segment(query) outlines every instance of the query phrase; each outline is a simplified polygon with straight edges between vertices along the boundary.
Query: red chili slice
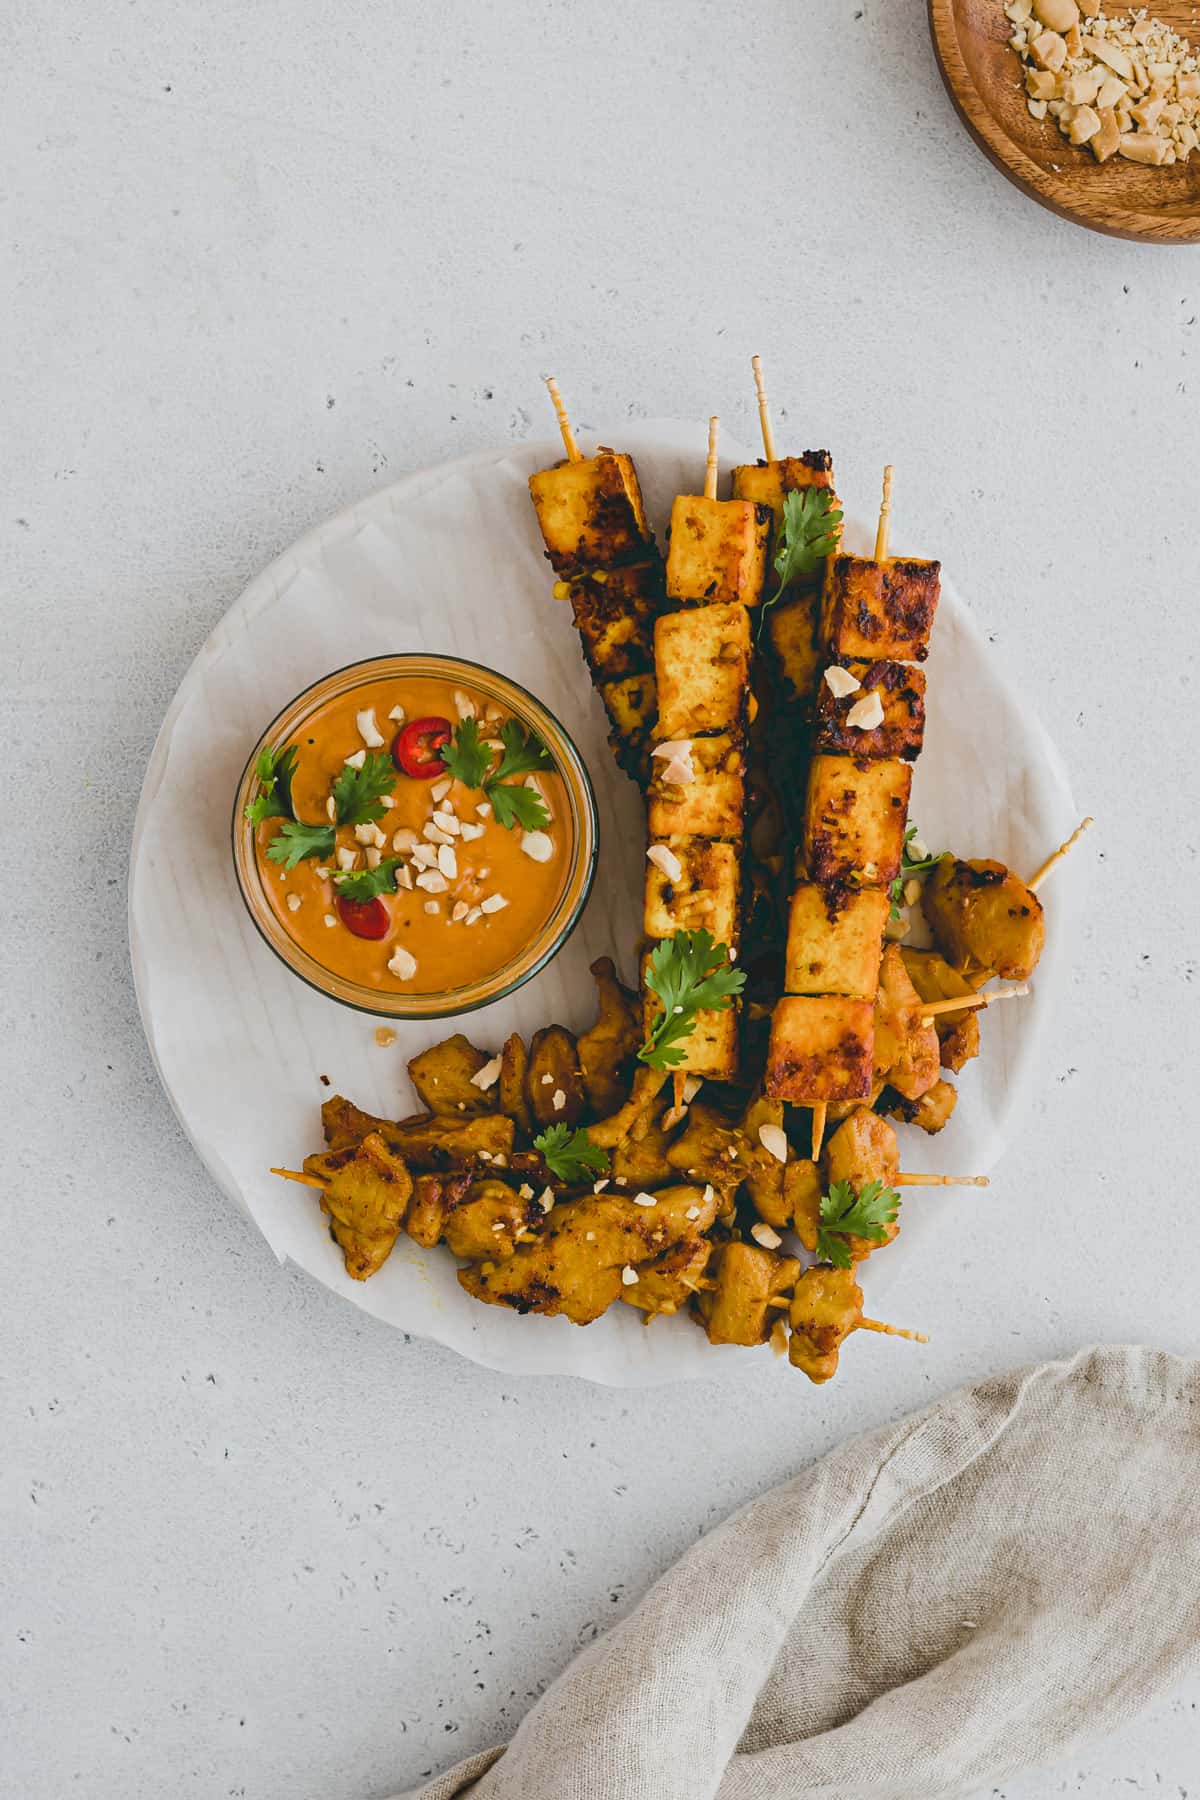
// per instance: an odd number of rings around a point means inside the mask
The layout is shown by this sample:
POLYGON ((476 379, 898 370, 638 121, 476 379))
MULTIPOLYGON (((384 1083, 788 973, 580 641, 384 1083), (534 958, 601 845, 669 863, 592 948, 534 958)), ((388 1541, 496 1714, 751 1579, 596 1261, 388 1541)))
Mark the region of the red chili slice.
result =
POLYGON ((403 727, 394 740, 392 748, 393 761, 404 774, 416 779, 432 779, 444 772, 445 765, 436 752, 452 738, 452 727, 448 720, 439 716, 430 716, 411 721, 403 727))
POLYGON ((356 901, 347 897, 338 896, 335 903, 340 920, 352 934, 364 939, 379 940, 386 936, 390 926, 390 914, 383 900, 377 896, 365 901, 356 901))

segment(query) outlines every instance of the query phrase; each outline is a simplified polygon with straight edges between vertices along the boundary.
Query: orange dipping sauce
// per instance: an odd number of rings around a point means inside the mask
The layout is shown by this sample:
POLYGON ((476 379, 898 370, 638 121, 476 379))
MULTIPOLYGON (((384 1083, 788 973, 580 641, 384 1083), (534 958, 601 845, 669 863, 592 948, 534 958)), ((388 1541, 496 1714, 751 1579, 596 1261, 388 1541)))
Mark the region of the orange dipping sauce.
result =
MULTIPOLYGON (((500 825, 482 787, 469 787, 446 771, 414 775, 399 768, 393 750, 405 727, 418 720, 442 719, 452 734, 465 716, 475 715, 481 738, 493 745, 486 782, 496 774, 503 752, 498 733, 512 716, 470 686, 415 675, 366 683, 328 701, 287 742, 297 757, 290 793, 295 820, 327 828, 329 848, 284 870, 266 854, 287 823, 283 818, 265 819, 254 831, 254 851, 268 903, 289 937, 321 966, 345 980, 386 993, 437 996, 499 973, 542 932, 562 897, 573 858, 569 806, 562 780, 552 769, 503 776, 504 783, 536 791, 551 816, 541 829, 500 825), (386 760, 390 791, 379 797, 379 818, 354 826, 329 817, 334 783, 361 757, 386 760), (339 892, 338 872, 358 876, 395 857, 395 889, 356 904, 339 892)), ((438 754, 435 737, 400 752, 410 767, 438 754)))

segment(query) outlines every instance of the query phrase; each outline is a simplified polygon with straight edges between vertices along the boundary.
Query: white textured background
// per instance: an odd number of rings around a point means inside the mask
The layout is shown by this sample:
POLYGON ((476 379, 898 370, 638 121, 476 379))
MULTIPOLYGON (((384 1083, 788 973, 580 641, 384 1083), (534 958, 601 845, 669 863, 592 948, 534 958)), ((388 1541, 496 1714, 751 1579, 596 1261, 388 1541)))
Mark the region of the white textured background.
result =
MULTIPOLYGON (((3 100, 3 715, 5 1246, 0 1788, 26 1799, 369 1800, 509 1731, 540 1687, 706 1525, 850 1431, 898 1415, 964 1379, 1105 1337, 1197 1350, 1193 1070, 1200 1055, 1195 744, 1200 255, 1091 238, 1039 211, 1003 183, 961 135, 932 66, 920 0, 637 4, 178 0, 79 7, 13 0, 0 24, 3 100), (857 1340, 826 1392, 754 1359, 722 1382, 624 1396, 563 1382, 518 1385, 376 1326, 287 1269, 221 1200, 180 1136, 141 1041, 124 942, 125 856, 141 775, 162 712, 195 650, 247 578, 305 527, 393 474, 546 425, 539 376, 556 367, 580 415, 723 413, 748 436, 748 353, 767 356, 785 442, 831 444, 852 506, 869 506, 885 453, 901 467, 897 533, 949 566, 1060 741, 1082 803, 1098 815, 1091 908, 1039 1101, 987 1195, 968 1198, 936 1264, 910 1267, 888 1296, 892 1315, 934 1333, 930 1348, 857 1340)), ((1003 1789, 1009 1800, 1197 1792, 1199 1684, 1111 1743, 1003 1789)))

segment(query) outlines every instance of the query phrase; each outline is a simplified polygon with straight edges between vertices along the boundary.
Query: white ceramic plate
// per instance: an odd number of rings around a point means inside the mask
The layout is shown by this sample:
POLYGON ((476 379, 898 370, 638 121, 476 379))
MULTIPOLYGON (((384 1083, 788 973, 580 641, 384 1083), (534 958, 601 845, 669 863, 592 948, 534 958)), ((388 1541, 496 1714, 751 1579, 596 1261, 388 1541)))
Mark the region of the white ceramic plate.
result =
MULTIPOLYGON (((647 1330, 634 1310, 620 1305, 583 1331, 562 1319, 524 1318, 471 1301, 456 1284, 454 1259, 444 1250, 421 1252, 403 1237, 382 1271, 366 1284, 350 1281, 312 1195, 267 1173, 321 1146, 319 1103, 334 1090, 387 1117, 414 1110, 404 1062, 449 1027, 399 1023, 397 1046, 383 1051, 374 1042, 374 1022, 310 991, 265 946, 245 913, 234 882, 229 839, 231 800, 246 757, 266 720, 326 671, 365 657, 419 649, 455 653, 490 665, 529 686, 568 727, 596 783, 601 835, 599 876, 580 928, 552 965, 517 994, 469 1018, 468 1033, 484 1049, 553 1020, 583 1030, 595 1014, 589 962, 608 952, 631 980, 642 908, 644 821, 639 794, 611 763, 602 708, 590 688, 567 605, 554 602, 525 478, 561 453, 547 442, 486 452, 399 481, 313 530, 247 587, 200 652, 170 706, 151 759, 134 830, 130 892, 132 963, 145 1030, 164 1085, 197 1152, 226 1195, 255 1221, 275 1250, 369 1313, 502 1371, 569 1373, 616 1385, 642 1385, 712 1372, 748 1352, 714 1349, 687 1319, 661 1319, 647 1330)), ((1000 669, 949 580, 945 582, 928 670, 930 701, 926 748, 917 768, 912 814, 930 846, 998 857, 1030 872, 1077 821, 1065 774, 1050 741, 1000 669)), ((1050 937, 1031 998, 997 1008, 984 1020, 984 1055, 964 1070, 955 1118, 936 1139, 906 1130, 905 1166, 982 1173, 995 1162, 1034 1067, 1039 1028, 1068 969, 1071 869, 1046 892, 1050 937)), ((703 472, 704 425, 649 422, 619 427, 611 440, 634 452, 660 538, 674 492, 695 490, 703 472)), ((906 1205, 902 1236, 868 1271, 873 1300, 901 1257, 925 1254, 954 1198, 921 1192, 906 1205)), ((905 540, 902 505, 896 512, 895 548, 931 553, 905 540)), ((754 456, 726 439, 723 467, 754 456)), ((936 1250, 942 1269, 956 1239, 948 1234, 936 1250)))

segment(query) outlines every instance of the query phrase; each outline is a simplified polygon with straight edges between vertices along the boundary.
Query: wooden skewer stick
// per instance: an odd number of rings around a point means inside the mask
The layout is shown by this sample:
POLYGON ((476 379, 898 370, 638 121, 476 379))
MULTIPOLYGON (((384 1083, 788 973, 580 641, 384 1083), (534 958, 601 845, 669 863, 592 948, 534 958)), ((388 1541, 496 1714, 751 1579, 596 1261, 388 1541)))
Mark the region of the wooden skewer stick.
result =
POLYGON ((922 1012, 922 1023, 942 1014, 985 1008, 993 1003, 1027 995, 1030 990, 1028 982, 1004 989, 964 996, 956 996, 924 1004, 922 1012))
POLYGON ((717 495, 717 450, 719 435, 719 416, 710 416, 704 490, 704 498, 715 501, 717 495))
POLYGON ((818 1162, 825 1133, 827 1117, 827 1102, 821 1101, 814 1106, 812 1116, 811 1161, 818 1162))
POLYGON ((269 1170, 273 1174, 322 1192, 329 1184, 326 1178, 286 1168, 273 1168, 269 1170))
POLYGON ((556 378, 548 376, 546 383, 555 411, 559 427, 568 458, 572 462, 582 460, 582 454, 578 446, 556 378))
POLYGON ((930 1342, 928 1335, 917 1331, 897 1327, 864 1317, 858 1321, 857 1327, 891 1336, 896 1336, 920 1343, 930 1342))
POLYGON ((1066 841, 1059 846, 1026 884, 1031 891, 1036 891, 1039 886, 1065 857, 1071 849, 1094 823, 1093 816, 1086 816, 1066 841))
POLYGON ((681 1113, 685 1103, 685 1091, 687 1080, 687 1074, 683 1071, 675 1071, 673 1075, 673 1101, 672 1112, 681 1113))
POLYGON ((882 497, 875 544, 874 561, 879 562, 887 561, 889 549, 892 489, 894 473, 894 466, 889 464, 884 467, 882 497))
POLYGON ((900 1172, 894 1179, 896 1185, 910 1187, 967 1187, 984 1188, 990 1185, 988 1176, 964 1176, 924 1173, 900 1172))
POLYGON ((761 357, 756 354, 751 358, 756 390, 760 426, 765 456, 768 463, 774 463, 777 458, 768 398, 763 374, 761 357))

